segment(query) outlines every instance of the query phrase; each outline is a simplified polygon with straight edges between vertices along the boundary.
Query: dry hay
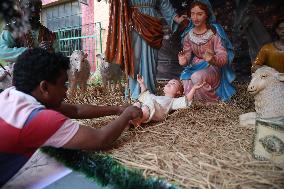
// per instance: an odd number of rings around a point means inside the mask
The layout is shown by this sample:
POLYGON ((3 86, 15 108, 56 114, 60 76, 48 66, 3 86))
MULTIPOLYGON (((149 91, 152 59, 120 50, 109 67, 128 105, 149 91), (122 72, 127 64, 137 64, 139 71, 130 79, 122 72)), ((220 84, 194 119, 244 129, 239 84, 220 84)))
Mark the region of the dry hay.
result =
MULTIPOLYGON (((238 126, 238 116, 243 113, 253 111, 253 99, 246 91, 246 85, 237 85, 238 90, 237 94, 230 103, 205 104, 195 103, 189 108, 176 111, 170 115, 164 122, 146 124, 142 127, 128 130, 116 142, 113 149, 106 152, 110 154, 116 159, 126 166, 142 170, 145 176, 160 176, 169 180, 177 183, 185 188, 195 187, 206 188, 225 188, 248 189, 257 188, 261 189, 266 188, 284 188, 284 170, 279 169, 270 162, 258 161, 252 158, 251 154, 254 130, 238 126)), ((78 97, 71 101, 90 103, 101 105, 120 105, 124 103, 123 97, 114 93, 109 95, 100 88, 90 88, 87 95, 78 97), (98 90, 100 95, 96 96, 98 90)), ((99 127, 105 125, 111 120, 115 118, 113 115, 109 117, 90 120, 83 120, 84 124, 94 127, 99 127)))

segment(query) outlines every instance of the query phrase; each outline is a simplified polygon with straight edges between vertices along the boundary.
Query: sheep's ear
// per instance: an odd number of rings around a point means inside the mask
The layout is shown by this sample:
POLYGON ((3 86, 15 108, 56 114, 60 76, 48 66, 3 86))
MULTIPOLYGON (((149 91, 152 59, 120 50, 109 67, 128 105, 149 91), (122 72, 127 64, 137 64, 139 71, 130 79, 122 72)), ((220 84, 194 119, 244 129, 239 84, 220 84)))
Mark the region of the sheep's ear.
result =
POLYGON ((88 54, 86 52, 84 55, 84 58, 87 58, 88 56, 88 54))
POLYGON ((102 55, 101 54, 97 54, 96 57, 101 58, 102 55))
POLYGON ((282 82, 284 82, 284 73, 277 73, 277 79, 282 82))

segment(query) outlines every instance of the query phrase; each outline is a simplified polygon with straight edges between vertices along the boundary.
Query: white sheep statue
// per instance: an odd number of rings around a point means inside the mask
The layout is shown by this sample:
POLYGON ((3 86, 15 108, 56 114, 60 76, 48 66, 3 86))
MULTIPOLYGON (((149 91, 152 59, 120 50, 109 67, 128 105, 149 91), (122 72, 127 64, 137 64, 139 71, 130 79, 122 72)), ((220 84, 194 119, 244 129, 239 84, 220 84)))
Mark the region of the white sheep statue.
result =
POLYGON ((256 70, 256 72, 252 74, 252 79, 248 87, 248 92, 254 96, 255 102, 255 114, 251 113, 244 114, 240 116, 240 124, 243 125, 249 124, 254 126, 256 117, 263 118, 272 118, 284 116, 284 73, 280 73, 276 71, 276 70, 268 66, 264 66, 256 70))
POLYGON ((83 93, 84 92, 87 90, 87 82, 90 76, 90 65, 88 60, 87 59, 88 54, 85 54, 83 51, 79 50, 74 50, 70 57, 70 68, 68 72, 68 78, 70 86, 70 90, 69 92, 72 97, 77 91, 77 86, 78 84, 80 89, 83 93))
POLYGON ((96 57, 100 59, 100 63, 99 70, 101 75, 103 86, 103 87, 109 91, 114 90, 118 87, 119 91, 122 91, 122 83, 121 85, 122 72, 120 66, 120 65, 114 63, 110 63, 105 60, 105 56, 103 52, 102 54, 97 54, 96 57), (112 82, 113 84, 113 89, 112 86, 112 82))
POLYGON ((10 68, 7 66, 2 67, 1 65, 0 70, 0 90, 6 90, 4 89, 8 88, 12 86, 12 77, 10 68))
POLYGON ((261 118, 270 118, 284 116, 284 73, 280 73, 270 67, 264 66, 256 70, 256 72, 252 74, 252 79, 248 87, 248 92, 254 96, 255 100, 255 108, 257 116, 261 118))

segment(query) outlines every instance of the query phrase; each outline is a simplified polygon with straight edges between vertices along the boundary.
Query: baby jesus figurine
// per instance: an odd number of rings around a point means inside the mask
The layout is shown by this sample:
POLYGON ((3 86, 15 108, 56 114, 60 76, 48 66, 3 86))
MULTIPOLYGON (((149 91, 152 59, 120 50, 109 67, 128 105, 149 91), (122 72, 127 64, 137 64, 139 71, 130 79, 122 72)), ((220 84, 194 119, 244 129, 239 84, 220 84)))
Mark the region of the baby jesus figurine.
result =
POLYGON ((132 121, 132 125, 138 126, 142 123, 146 123, 150 121, 161 121, 165 120, 170 111, 188 107, 191 105, 195 91, 202 87, 206 83, 199 84, 195 84, 192 88, 190 92, 185 96, 183 96, 183 86, 180 80, 174 79, 170 80, 164 87, 164 96, 157 96, 149 92, 146 88, 143 77, 137 74, 137 80, 141 88, 141 92, 137 102, 132 104, 141 108, 143 113, 143 117, 132 121))

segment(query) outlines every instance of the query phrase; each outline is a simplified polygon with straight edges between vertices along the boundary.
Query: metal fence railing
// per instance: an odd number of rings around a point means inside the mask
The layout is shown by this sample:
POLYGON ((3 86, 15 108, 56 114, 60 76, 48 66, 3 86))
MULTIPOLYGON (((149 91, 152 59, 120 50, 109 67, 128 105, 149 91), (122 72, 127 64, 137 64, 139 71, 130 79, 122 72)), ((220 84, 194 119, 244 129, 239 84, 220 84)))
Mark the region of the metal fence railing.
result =
POLYGON ((98 53, 102 53, 102 29, 100 21, 95 23, 80 26, 63 28, 53 32, 57 33, 56 34, 59 44, 59 48, 60 52, 69 57, 75 49, 76 50, 81 50, 88 54, 88 59, 91 65, 92 72, 93 70, 94 72, 97 66, 96 55, 98 53))

